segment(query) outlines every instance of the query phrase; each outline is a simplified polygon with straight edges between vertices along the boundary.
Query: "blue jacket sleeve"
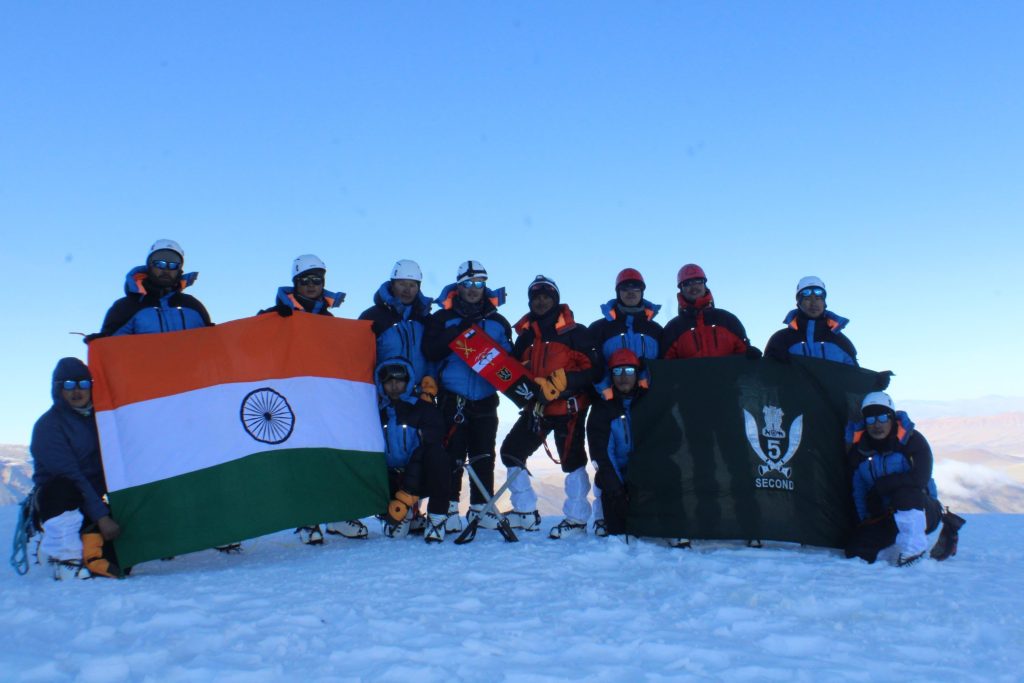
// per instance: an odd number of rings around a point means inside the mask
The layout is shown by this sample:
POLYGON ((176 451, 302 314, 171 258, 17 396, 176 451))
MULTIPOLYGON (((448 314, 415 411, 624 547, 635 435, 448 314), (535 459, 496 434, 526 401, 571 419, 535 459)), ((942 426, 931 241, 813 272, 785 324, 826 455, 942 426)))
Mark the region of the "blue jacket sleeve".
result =
POLYGON ((867 502, 867 495, 871 488, 872 483, 864 473, 863 466, 857 468, 854 473, 852 485, 854 502, 859 518, 862 522, 867 518, 869 514, 867 502))
POLYGON ((45 419, 38 421, 33 431, 30 449, 36 465, 37 475, 41 470, 45 475, 45 480, 36 482, 41 484, 56 477, 64 477, 72 481, 81 494, 83 501, 83 511, 90 520, 95 521, 110 514, 109 510, 102 500, 100 495, 81 470, 77 456, 65 430, 54 421, 45 419))

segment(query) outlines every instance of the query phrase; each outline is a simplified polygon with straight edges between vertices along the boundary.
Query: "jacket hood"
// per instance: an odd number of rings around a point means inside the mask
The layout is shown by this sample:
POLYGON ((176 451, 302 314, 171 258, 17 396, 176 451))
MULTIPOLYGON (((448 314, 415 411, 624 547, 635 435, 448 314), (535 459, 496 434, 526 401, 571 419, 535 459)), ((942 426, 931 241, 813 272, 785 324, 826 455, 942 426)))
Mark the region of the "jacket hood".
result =
MULTIPOLYGON (((834 313, 826 309, 820 318, 816 319, 825 321, 831 331, 836 332, 842 331, 848 324, 849 320, 834 313)), ((784 324, 795 329, 801 329, 800 320, 806 322, 810 320, 799 308, 790 311, 784 319, 784 324)))
POLYGON ((77 358, 73 357, 66 357, 59 360, 52 374, 51 393, 54 403, 63 402, 61 391, 57 383, 67 380, 75 380, 92 379, 91 374, 84 362, 77 358))
MULTIPOLYGON (((127 274, 124 289, 126 295, 137 295, 144 296, 148 293, 145 286, 145 281, 148 276, 148 270, 147 266, 143 265, 131 269, 127 274)), ((189 273, 183 273, 179 278, 179 289, 183 290, 192 285, 198 279, 198 272, 193 272, 189 273)))
POLYGON ((714 308, 714 300, 711 290, 707 289, 706 294, 699 298, 693 303, 686 300, 681 291, 677 295, 678 309, 681 314, 687 310, 693 310, 697 311, 710 308, 714 308))
POLYGON ((400 400, 414 405, 419 399, 416 393, 419 378, 418 378, 412 365, 407 359, 400 357, 391 357, 377 364, 374 370, 374 379, 381 408, 391 405, 391 401, 385 392, 379 376, 380 370, 384 367, 391 365, 401 365, 405 367, 409 375, 409 379, 406 389, 400 397, 400 400))
POLYGON ((406 308, 415 308, 417 303, 422 307, 425 313, 429 313, 431 308, 432 301, 429 296, 424 295, 421 289, 413 303, 410 305, 403 304, 390 290, 390 279, 382 283, 374 295, 374 304, 389 306, 406 317, 406 308))
MULTIPOLYGON (((619 302, 617 298, 609 301, 600 307, 605 319, 612 321, 618 317, 619 313, 616 307, 619 302)), ((640 305, 647 319, 650 320, 654 318, 660 310, 661 306, 653 303, 645 299, 642 299, 640 305)))
MULTIPOLYGON (((895 424, 896 428, 895 435, 892 431, 885 441, 894 445, 904 445, 908 442, 914 431, 915 425, 905 411, 895 411, 895 424)), ((872 440, 867 435, 865 422, 861 419, 847 425, 845 437, 847 445, 858 445, 872 440)))
MULTIPOLYGON (((434 303, 438 304, 441 308, 446 310, 452 308, 454 304, 454 300, 457 295, 458 283, 453 283, 446 286, 434 303)), ((504 304, 506 300, 506 292, 504 286, 495 290, 485 287, 484 290, 484 299, 490 302, 495 309, 504 304)))
MULTIPOLYGON (((332 292, 325 289, 321 297, 323 305, 315 308, 311 313, 318 313, 324 308, 337 308, 344 302, 346 294, 342 292, 332 292)), ((293 287, 280 287, 277 293, 276 302, 287 306, 295 310, 304 309, 299 303, 293 287)))

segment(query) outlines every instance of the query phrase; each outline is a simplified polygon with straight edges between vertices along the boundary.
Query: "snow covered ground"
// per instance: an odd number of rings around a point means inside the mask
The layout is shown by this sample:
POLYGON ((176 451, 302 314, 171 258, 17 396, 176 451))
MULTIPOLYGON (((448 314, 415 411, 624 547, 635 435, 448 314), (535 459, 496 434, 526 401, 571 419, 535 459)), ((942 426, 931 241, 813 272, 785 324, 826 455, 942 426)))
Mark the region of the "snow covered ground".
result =
MULTIPOLYGON (((0 657, 0 679, 7 681, 276 681, 285 677, 305 681, 713 681, 1020 681, 1024 648, 1024 515, 969 515, 957 558, 904 569, 844 560, 834 551, 779 545, 754 550, 738 544, 707 543, 690 552, 596 537, 552 542, 541 533, 523 534, 520 544, 505 544, 495 532, 483 532, 468 546, 426 546, 420 539, 388 540, 373 525, 369 541, 332 538, 322 547, 304 547, 287 531, 247 542, 243 554, 230 557, 211 551, 138 566, 130 579, 53 582, 39 566, 22 578, 9 569, 0 572, 0 613, 6 625, 0 657)), ((0 527, 9 535, 17 508, 0 506, 0 527)))

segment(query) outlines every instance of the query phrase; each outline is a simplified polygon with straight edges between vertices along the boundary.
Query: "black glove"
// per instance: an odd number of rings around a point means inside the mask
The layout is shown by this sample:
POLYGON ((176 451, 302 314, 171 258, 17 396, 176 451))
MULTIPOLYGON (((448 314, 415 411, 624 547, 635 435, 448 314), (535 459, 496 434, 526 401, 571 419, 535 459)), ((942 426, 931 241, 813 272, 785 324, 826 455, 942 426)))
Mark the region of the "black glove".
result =
POLYGON ((277 304, 275 307, 275 311, 279 316, 284 317, 288 317, 292 316, 294 312, 291 307, 283 304, 277 304))
POLYGON ((887 389, 890 383, 890 379, 895 374, 891 371, 882 371, 882 372, 877 373, 872 389, 875 391, 883 391, 887 389))
POLYGON ((754 360, 762 358, 763 355, 761 350, 751 345, 748 345, 745 352, 745 356, 749 359, 754 359, 754 360))
POLYGON ((777 347, 770 347, 765 351, 765 356, 771 358, 776 361, 781 363, 788 364, 790 361, 790 355, 787 349, 782 348, 775 346, 777 347))

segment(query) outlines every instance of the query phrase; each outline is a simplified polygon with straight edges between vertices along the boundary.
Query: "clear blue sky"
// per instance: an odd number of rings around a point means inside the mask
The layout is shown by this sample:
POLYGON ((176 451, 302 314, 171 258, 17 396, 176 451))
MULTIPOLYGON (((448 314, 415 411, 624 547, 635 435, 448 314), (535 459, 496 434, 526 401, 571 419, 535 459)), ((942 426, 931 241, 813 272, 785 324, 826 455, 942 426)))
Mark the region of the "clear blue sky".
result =
POLYGON ((515 321, 526 309, 525 286, 540 271, 556 279, 580 321, 592 322, 622 266, 640 268, 664 323, 674 315, 675 272, 686 261, 704 265, 718 305, 737 314, 759 347, 781 324, 800 276, 816 273, 828 283, 830 308, 852 320, 848 331, 865 366, 897 371, 892 390, 897 400, 1022 394, 1020 266, 1024 217, 1024 52, 1020 47, 1024 3, 329 2, 55 3, 8 2, 0 10, 0 266, 8 284, 0 355, 5 388, 0 415, 0 443, 27 443, 32 424, 49 403, 48 380, 57 357, 86 354, 74 331, 93 332, 154 238, 175 238, 186 248, 186 267, 202 274, 192 291, 219 322, 242 317, 270 304, 295 255, 313 251, 329 264, 328 286, 349 293, 342 315, 356 318, 397 258, 414 258, 425 268, 427 294, 436 294, 466 258, 480 259, 510 294, 505 316, 515 321))

